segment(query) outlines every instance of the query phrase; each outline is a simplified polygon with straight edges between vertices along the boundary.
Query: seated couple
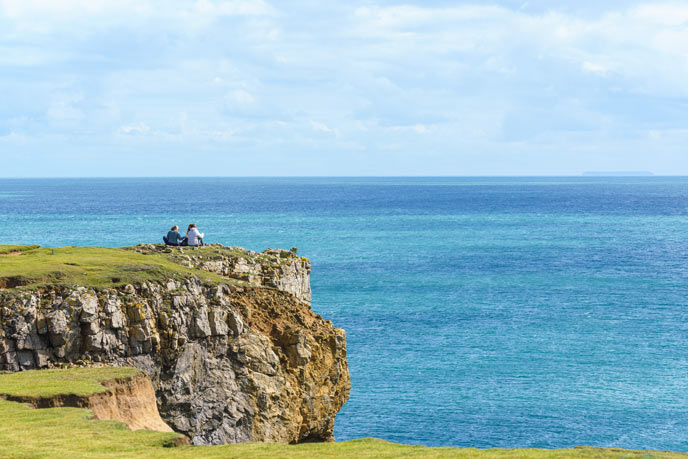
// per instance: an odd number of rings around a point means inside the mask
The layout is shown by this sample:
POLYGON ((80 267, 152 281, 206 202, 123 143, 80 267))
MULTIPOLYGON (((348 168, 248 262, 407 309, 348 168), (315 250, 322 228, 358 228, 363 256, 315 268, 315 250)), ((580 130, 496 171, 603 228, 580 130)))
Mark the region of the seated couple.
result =
POLYGON ((203 240, 204 234, 199 232, 195 224, 190 224, 187 229, 186 236, 182 237, 178 230, 179 228, 175 224, 163 239, 166 245, 177 246, 204 246, 203 240))

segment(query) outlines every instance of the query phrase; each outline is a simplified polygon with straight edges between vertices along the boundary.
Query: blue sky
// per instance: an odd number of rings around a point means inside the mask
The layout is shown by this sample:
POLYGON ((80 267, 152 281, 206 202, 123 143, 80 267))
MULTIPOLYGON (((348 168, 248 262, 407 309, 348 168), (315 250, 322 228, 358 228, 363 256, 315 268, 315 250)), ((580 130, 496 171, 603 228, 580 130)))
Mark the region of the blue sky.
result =
POLYGON ((39 176, 472 175, 569 175, 591 170, 648 170, 660 174, 688 174, 688 2, 502 0, 493 2, 429 1, 424 2, 207 0, 190 1, 110 0, 0 0, 0 177, 39 176))

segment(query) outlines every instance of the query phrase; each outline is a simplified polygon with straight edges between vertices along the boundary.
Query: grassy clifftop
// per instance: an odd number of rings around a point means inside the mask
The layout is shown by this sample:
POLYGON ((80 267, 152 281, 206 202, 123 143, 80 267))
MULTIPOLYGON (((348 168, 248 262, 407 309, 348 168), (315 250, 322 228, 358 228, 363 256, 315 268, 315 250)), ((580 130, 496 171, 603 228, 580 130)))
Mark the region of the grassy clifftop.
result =
MULTIPOLYGON (((0 245, 0 288, 32 287, 49 284, 77 285, 98 288, 104 288, 155 280, 162 280, 187 277, 194 274, 203 280, 220 281, 220 277, 215 274, 183 266, 168 256, 143 254, 132 250, 96 247, 63 247, 52 249, 35 246, 15 246, 0 245)), ((213 249, 200 248, 199 251, 208 251, 213 249)))
POLYGON ((196 276, 204 282, 261 286, 282 289, 310 301, 309 275, 311 262, 306 258, 296 256, 295 250, 268 249, 263 252, 256 252, 238 247, 226 247, 218 244, 202 247, 169 247, 151 244, 142 244, 137 246, 120 248, 78 247, 41 248, 37 245, 0 245, 0 289, 31 287, 46 285, 82 286, 96 288, 108 288, 151 281, 161 281, 196 276), (280 281, 291 277, 292 283, 280 281))
POLYGON ((170 448, 178 434, 140 430, 131 431, 122 423, 114 421, 96 421, 89 410, 78 408, 62 408, 34 409, 24 404, 3 400, 1 396, 53 396, 60 393, 85 395, 106 390, 100 382, 130 376, 138 370, 123 368, 76 368, 61 370, 42 370, 19 373, 0 374, 0 449, 0 457, 14 458, 59 457, 204 458, 271 458, 275 457, 296 458, 329 457, 373 458, 414 457, 445 458, 502 457, 537 458, 682 458, 688 455, 664 452, 637 452, 613 449, 583 448, 564 450, 488 450, 420 447, 396 444, 374 439, 363 439, 345 442, 290 445, 271 443, 253 443, 204 447, 182 446, 170 448))

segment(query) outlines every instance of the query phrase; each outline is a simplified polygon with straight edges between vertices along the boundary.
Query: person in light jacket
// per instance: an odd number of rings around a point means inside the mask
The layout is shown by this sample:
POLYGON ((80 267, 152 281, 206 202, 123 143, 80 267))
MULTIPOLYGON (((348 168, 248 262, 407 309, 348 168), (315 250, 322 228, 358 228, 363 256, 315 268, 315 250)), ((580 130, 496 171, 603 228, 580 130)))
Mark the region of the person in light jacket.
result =
POLYGON ((204 245, 203 241, 204 233, 200 233, 195 224, 189 224, 186 235, 186 245, 191 246, 202 246, 204 245))

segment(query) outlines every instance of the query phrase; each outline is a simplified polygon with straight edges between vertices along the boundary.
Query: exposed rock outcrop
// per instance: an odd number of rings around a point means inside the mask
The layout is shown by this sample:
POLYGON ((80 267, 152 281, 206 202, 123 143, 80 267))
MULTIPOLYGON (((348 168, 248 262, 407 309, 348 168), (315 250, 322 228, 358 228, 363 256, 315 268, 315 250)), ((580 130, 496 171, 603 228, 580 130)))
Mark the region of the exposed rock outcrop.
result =
POLYGON ((324 441, 332 439, 335 415, 348 398, 350 383, 346 355, 345 333, 310 310, 309 262, 288 251, 251 252, 242 257, 240 250, 218 248, 217 253, 190 250, 167 252, 167 247, 141 246, 135 250, 155 256, 173 257, 177 262, 239 280, 225 283, 204 281, 194 274, 183 280, 153 281, 102 289, 56 286, 4 290, 0 292, 0 370, 14 371, 55 366, 68 362, 87 365, 94 362, 138 367, 151 378, 162 417, 174 430, 188 435, 194 444, 216 444, 249 441, 276 441, 283 442, 324 441))
POLYGON ((311 264, 308 258, 298 256, 296 247, 289 251, 277 249, 268 249, 261 253, 238 247, 225 247, 219 244, 212 244, 201 250, 190 247, 173 247, 148 244, 142 244, 131 248, 139 253, 150 254, 162 254, 185 266, 215 273, 224 277, 247 282, 251 287, 269 287, 290 293, 300 301, 310 303, 311 299, 310 278, 311 264))

